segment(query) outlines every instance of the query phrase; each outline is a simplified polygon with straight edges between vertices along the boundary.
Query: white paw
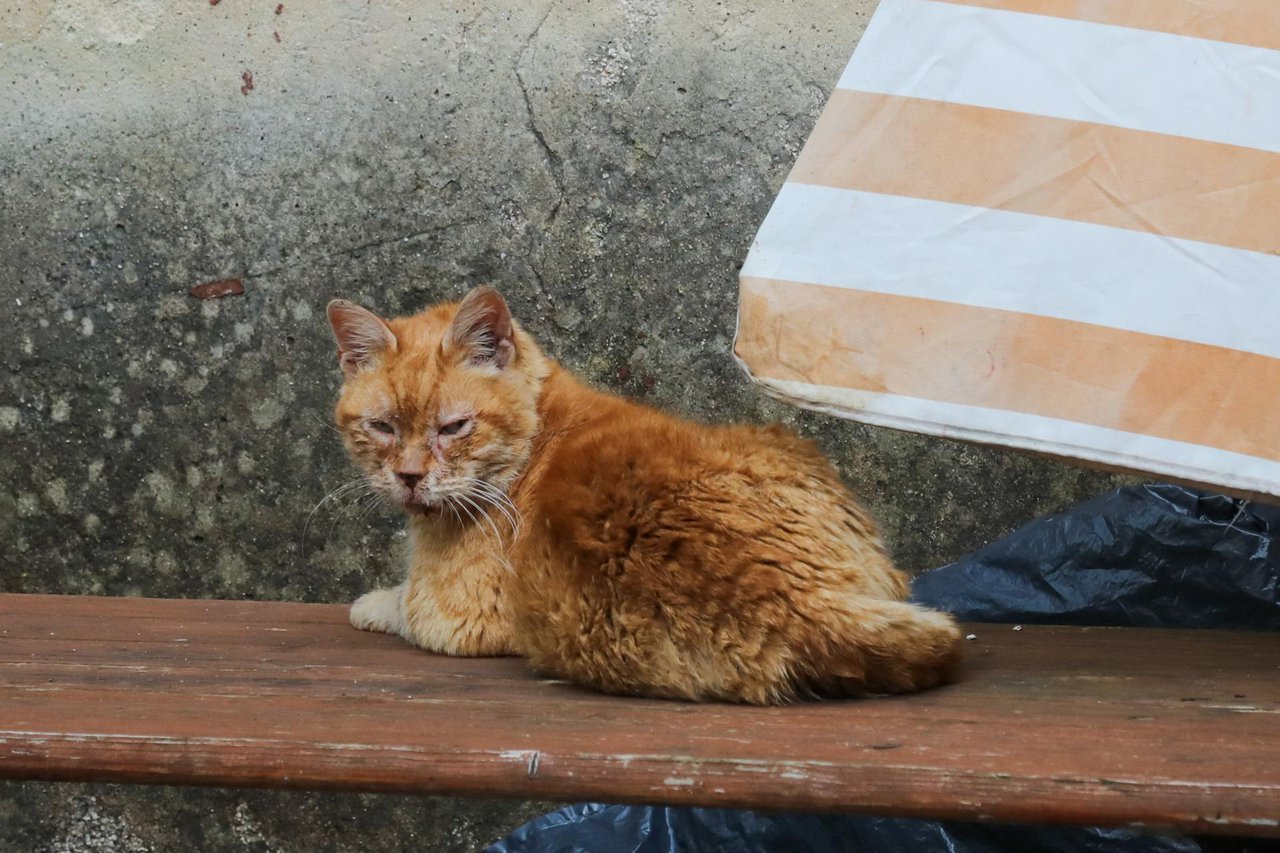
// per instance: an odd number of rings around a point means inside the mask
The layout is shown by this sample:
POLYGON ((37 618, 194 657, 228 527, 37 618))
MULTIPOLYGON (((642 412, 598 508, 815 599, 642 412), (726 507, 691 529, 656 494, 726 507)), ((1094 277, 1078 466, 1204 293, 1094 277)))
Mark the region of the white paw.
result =
POLYGON ((356 629, 389 633, 397 633, 400 622, 401 592, 398 588, 374 590, 361 596, 351 605, 349 617, 351 623, 356 629))

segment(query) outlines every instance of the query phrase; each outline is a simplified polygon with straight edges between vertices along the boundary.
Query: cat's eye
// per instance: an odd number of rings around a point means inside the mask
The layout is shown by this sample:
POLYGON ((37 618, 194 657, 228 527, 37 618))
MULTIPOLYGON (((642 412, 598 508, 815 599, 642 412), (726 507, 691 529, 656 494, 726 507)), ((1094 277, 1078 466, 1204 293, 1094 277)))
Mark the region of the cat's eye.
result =
POLYGON ((386 435, 395 435, 395 427, 385 420, 374 420, 369 423, 369 427, 376 432, 386 435))
POLYGON ((450 436, 457 435, 471 423, 471 418, 461 418, 441 425, 438 431, 441 436, 450 436))

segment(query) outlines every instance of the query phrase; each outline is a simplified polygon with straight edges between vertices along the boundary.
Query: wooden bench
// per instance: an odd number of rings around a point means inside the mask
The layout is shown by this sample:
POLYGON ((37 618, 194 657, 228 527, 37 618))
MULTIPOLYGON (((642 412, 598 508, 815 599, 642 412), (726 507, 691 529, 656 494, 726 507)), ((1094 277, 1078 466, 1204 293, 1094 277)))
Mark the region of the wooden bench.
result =
POLYGON ((936 818, 1116 825, 1280 837, 1280 635, 1225 632, 972 625, 964 678, 956 685, 915 696, 760 708, 615 698, 533 677, 519 659, 454 659, 412 650, 396 639, 349 629, 344 607, 305 604, 0 595, 0 778, 336 789, 856 812, 936 818))

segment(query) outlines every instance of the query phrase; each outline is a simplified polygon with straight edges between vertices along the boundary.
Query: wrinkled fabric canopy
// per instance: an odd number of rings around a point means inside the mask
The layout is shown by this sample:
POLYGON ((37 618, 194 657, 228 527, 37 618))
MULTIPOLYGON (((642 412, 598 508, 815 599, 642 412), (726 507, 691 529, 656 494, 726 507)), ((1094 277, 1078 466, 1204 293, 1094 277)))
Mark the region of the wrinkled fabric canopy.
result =
POLYGON ((1209 5, 1177 0, 883 0, 756 238, 741 275, 736 357, 755 382, 788 401, 874 424, 1033 450, 1247 494, 1280 495, 1280 229, 1280 7, 1271 0, 1227 0, 1209 5))

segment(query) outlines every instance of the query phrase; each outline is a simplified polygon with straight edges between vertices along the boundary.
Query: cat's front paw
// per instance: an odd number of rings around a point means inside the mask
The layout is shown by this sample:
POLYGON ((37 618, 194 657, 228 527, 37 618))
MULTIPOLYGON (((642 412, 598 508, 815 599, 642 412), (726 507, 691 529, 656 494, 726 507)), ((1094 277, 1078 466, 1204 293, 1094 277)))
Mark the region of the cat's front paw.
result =
POLYGON ((400 588, 374 590, 359 597, 350 607, 349 618, 352 625, 361 630, 399 634, 402 621, 401 615, 402 609, 400 588))

